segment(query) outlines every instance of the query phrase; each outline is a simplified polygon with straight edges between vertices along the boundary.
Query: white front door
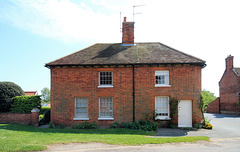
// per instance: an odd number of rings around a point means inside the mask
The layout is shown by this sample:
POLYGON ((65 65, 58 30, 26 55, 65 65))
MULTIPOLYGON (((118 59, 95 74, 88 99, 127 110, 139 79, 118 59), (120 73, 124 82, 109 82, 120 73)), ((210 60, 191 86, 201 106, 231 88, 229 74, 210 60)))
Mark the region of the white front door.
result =
POLYGON ((178 104, 178 127, 192 127, 192 101, 190 100, 180 100, 178 104))

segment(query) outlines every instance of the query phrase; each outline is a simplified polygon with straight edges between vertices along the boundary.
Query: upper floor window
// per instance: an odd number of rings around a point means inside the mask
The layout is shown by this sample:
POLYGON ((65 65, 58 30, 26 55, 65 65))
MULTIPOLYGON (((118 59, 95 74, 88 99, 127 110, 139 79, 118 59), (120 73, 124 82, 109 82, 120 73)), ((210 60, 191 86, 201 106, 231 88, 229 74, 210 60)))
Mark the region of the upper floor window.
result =
POLYGON ((99 87, 112 87, 113 85, 112 76, 112 72, 110 71, 106 71, 102 72, 99 72, 99 87))
POLYGON ((155 71, 155 87, 161 86, 159 87, 164 86, 170 86, 169 83, 169 71, 155 71))

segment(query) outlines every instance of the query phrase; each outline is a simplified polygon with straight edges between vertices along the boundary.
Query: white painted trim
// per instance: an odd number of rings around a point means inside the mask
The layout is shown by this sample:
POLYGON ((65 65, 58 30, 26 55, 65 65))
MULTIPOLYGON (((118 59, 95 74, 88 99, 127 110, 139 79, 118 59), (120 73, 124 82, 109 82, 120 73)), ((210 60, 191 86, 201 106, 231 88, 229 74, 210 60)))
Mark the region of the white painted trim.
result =
POLYGON ((164 117, 156 117, 155 120, 170 120, 172 119, 168 117, 162 118, 164 117))
POLYGON ((111 85, 102 85, 98 86, 98 88, 113 88, 115 86, 111 85))
POLYGON ((170 81, 169 83, 170 79, 170 77, 169 70, 156 70, 155 73, 155 83, 154 81, 155 87, 171 87, 171 85, 169 85, 170 81), (167 79, 165 80, 165 84, 156 84, 156 76, 161 76, 162 75, 166 76, 167 79))
MULTIPOLYGON (((88 103, 88 97, 75 97, 74 100, 75 104, 74 102, 74 116, 76 116, 76 102, 77 98, 87 98, 87 105, 88 103)), ((75 118, 77 119, 73 118, 73 120, 83 119, 87 119, 85 118, 75 118)), ((89 111, 88 108, 87 106, 87 110, 89 111)), ((89 114, 89 113, 88 111, 88 116, 89 114)), ((87 118, 88 120, 90 119, 88 118, 87 118)))
POLYGON ((114 118, 98 118, 98 120, 114 120, 114 118))
POLYGON ((109 86, 113 86, 113 72, 111 71, 99 71, 99 75, 98 79, 99 83, 98 82, 99 86, 97 87, 103 86, 104 87, 109 86), (100 73, 102 72, 111 72, 112 76, 112 84, 110 85, 101 85, 100 82, 100 73))
POLYGON ((155 84, 154 88, 155 87, 171 87, 171 85, 161 84, 155 84))
POLYGON ((154 119, 156 120, 158 119, 161 120, 170 120, 171 119, 170 116, 170 106, 169 101, 170 103, 169 98, 169 96, 155 96, 155 110, 156 108, 156 99, 159 97, 167 97, 168 99, 168 116, 158 116, 154 119))
POLYGON ((89 118, 73 118, 73 120, 89 120, 89 118))

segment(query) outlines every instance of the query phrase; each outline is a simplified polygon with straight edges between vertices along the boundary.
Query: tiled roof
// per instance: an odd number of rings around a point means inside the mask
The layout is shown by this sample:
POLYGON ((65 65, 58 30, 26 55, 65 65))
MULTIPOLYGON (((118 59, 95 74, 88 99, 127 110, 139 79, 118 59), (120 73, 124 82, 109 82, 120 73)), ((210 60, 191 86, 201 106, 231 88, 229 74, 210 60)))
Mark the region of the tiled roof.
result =
POLYGON ((201 66, 205 66, 205 61, 187 54, 179 51, 160 43, 137 43, 133 46, 122 46, 121 43, 113 43, 109 44, 103 43, 98 43, 89 47, 64 57, 56 60, 45 65, 47 67, 57 66, 88 65, 98 65, 127 64, 174 64, 172 63, 179 64, 196 64, 201 66))
POLYGON ((240 68, 233 68, 233 70, 237 76, 240 76, 240 68))
POLYGON ((33 95, 37 95, 37 91, 24 91, 25 95, 28 96, 33 95))

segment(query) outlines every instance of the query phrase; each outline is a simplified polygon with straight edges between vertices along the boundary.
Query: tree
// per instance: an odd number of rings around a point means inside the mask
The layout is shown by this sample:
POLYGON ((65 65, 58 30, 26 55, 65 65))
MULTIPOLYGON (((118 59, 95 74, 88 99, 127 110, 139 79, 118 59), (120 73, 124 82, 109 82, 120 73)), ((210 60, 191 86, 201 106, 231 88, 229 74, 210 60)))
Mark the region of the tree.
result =
POLYGON ((46 87, 42 89, 41 92, 41 97, 42 99, 45 103, 49 103, 51 99, 51 96, 50 89, 49 89, 46 87))
POLYGON ((13 103, 12 98, 18 96, 25 95, 25 94, 21 87, 16 84, 12 82, 0 82, 0 112, 9 112, 12 104, 13 103))
POLYGON ((203 103, 203 107, 205 107, 217 98, 217 97, 213 95, 215 94, 211 92, 204 89, 201 94, 203 103))

